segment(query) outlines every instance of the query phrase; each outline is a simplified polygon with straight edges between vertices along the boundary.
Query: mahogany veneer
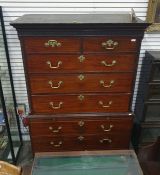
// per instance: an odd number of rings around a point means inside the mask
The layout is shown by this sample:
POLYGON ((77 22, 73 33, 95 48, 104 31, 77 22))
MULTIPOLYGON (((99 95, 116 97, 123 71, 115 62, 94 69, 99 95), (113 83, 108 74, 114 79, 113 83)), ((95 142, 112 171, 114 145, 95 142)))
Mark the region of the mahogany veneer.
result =
POLYGON ((83 62, 80 62, 80 54, 65 54, 67 55, 61 54, 38 54, 26 55, 26 60, 27 68, 29 73, 63 73, 84 72, 134 72, 137 60, 137 55, 135 54, 112 54, 108 53, 108 54, 104 53, 98 54, 100 53, 97 53, 93 54, 83 54, 84 60, 83 62), (50 69, 49 65, 47 64, 48 60, 55 67, 60 60, 62 63, 59 67, 59 69, 50 69), (104 62, 108 64, 112 64, 115 62, 114 66, 109 66, 107 67, 103 64, 104 62))
POLYGON ((43 75, 45 74, 31 75, 29 78, 29 80, 31 88, 31 93, 33 94, 37 94, 58 93, 69 93, 90 92, 131 92, 132 90, 132 83, 134 75, 133 73, 118 73, 120 74, 114 73, 108 73, 107 76, 103 73, 104 74, 97 73, 99 74, 87 74, 83 73, 85 74, 63 74, 43 75), (80 80, 80 79, 82 75, 83 80, 80 80), (55 88, 53 87, 58 87, 59 85, 59 88, 55 88))
POLYGON ((114 149, 127 149, 129 146, 133 120, 133 115, 131 112, 131 105, 136 69, 141 42, 145 29, 149 24, 144 23, 133 15, 127 14, 89 14, 57 15, 25 15, 11 24, 17 29, 21 43, 30 108, 29 126, 33 152, 47 152, 58 151, 79 150, 114 149))

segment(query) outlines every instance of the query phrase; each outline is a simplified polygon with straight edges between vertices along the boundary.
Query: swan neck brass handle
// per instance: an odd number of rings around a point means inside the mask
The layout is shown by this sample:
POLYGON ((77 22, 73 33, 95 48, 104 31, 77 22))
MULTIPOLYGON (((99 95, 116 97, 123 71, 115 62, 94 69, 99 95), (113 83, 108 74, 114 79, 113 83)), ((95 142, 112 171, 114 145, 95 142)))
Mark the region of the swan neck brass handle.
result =
POLYGON ((112 126, 110 123, 109 128, 105 129, 107 128, 103 125, 101 125, 101 127, 103 130, 103 131, 107 132, 111 131, 112 127, 113 129, 113 124, 112 126))
POLYGON ((58 86, 53 86, 53 84, 54 84, 52 80, 51 79, 48 83, 52 89, 56 89, 60 88, 60 87, 63 82, 64 81, 59 81, 57 85, 58 86))
POLYGON ((105 138, 106 139, 102 139, 98 140, 100 141, 100 143, 108 142, 106 143, 111 143, 113 141, 111 139, 105 138))
POLYGON ((113 50, 117 47, 115 46, 118 46, 118 42, 116 41, 114 41, 110 39, 104 42, 101 43, 103 44, 101 44, 103 48, 105 48, 107 50, 113 50))
POLYGON ((60 47, 62 44, 56 40, 48 40, 45 44, 44 42, 44 46, 47 47, 60 47))
POLYGON ((99 101, 99 104, 104 108, 108 108, 112 105, 112 101, 110 101, 109 100, 108 105, 103 105, 105 104, 101 101, 99 101))
POLYGON ((55 69, 59 68, 62 63, 62 61, 58 61, 57 66, 52 66, 52 65, 51 61, 47 61, 46 64, 49 65, 50 70, 51 69, 55 69))
POLYGON ((112 85, 116 82, 113 80, 112 79, 108 85, 107 84, 106 86, 104 80, 100 80, 100 83, 103 87, 108 88, 112 87, 112 85))
POLYGON ((56 129, 54 131, 53 127, 50 126, 49 129, 50 130, 54 133, 57 133, 63 128, 60 126, 56 129))
POLYGON ((60 147, 62 145, 62 141, 59 141, 58 144, 56 144, 52 141, 49 143, 55 147, 60 147))
POLYGON ((107 62, 103 60, 102 62, 101 60, 101 64, 107 67, 111 67, 115 65, 117 63, 116 60, 113 60, 111 64, 105 63, 107 62))
POLYGON ((63 103, 64 102, 59 102, 58 106, 54 106, 54 104, 55 103, 51 102, 48 104, 50 105, 52 109, 60 109, 63 103))

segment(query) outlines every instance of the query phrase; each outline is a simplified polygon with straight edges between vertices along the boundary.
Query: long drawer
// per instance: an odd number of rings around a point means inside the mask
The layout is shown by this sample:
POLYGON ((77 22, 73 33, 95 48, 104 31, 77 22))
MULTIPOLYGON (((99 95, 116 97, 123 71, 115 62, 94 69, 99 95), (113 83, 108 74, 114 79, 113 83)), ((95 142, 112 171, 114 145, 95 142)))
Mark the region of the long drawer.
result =
POLYGON ((136 66, 137 58, 136 54, 120 54, 99 54, 95 53, 97 54, 88 54, 84 55, 76 54, 46 54, 36 54, 26 55, 26 59, 27 67, 29 73, 53 73, 74 72, 122 72, 134 72, 135 66, 136 66))
POLYGON ((32 147, 35 153, 36 152, 45 152, 58 151, 77 150, 89 150, 108 149, 128 149, 129 147, 130 134, 126 133, 122 133, 124 134, 108 134, 107 136, 101 135, 78 135, 63 137, 51 137, 47 136, 43 137, 32 137, 32 147))
POLYGON ((100 74, 96 73, 98 74, 59 74, 45 75, 41 74, 37 75, 30 75, 29 79, 30 83, 31 93, 33 94, 37 94, 41 93, 45 94, 50 93, 69 93, 90 92, 130 92, 132 91, 132 87, 133 73, 114 73, 100 74))
POLYGON ((44 113, 48 114, 57 113, 71 113, 92 112, 128 112, 129 110, 130 95, 129 93, 119 94, 106 94, 103 93, 99 94, 66 94, 46 95, 32 95, 31 100, 32 104, 32 108, 33 114, 39 114, 44 113))
POLYGON ((132 125, 132 118, 130 117, 123 117, 109 118, 103 117, 102 119, 99 115, 99 119, 92 119, 95 117, 90 117, 90 119, 80 118, 82 119, 75 119, 61 120, 55 121, 52 119, 39 119, 39 118, 32 120, 31 118, 30 123, 30 133, 34 136, 42 136, 46 135, 50 136, 72 134, 95 134, 99 133, 100 134, 119 133, 128 133, 131 131, 132 125))

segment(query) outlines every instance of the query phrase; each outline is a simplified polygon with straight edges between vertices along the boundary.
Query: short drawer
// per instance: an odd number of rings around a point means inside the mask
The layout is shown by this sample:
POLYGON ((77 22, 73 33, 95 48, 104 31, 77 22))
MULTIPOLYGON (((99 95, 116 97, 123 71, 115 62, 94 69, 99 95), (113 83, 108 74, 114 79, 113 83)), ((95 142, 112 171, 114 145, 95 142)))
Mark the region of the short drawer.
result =
POLYGON ((153 62, 151 73, 150 82, 153 82, 160 83, 160 62, 155 62, 154 64, 153 62))
POLYGON ((121 134, 115 133, 117 134, 100 135, 98 135, 88 136, 88 138, 84 136, 84 138, 82 141, 82 142, 85 141, 84 142, 86 146, 86 150, 95 150, 100 149, 98 150, 105 149, 103 150, 110 149, 108 150, 115 149, 129 149, 130 139, 130 133, 121 134))
POLYGON ((62 137, 44 136, 36 137, 32 137, 31 135, 32 145, 32 151, 35 152, 44 152, 59 151, 76 150, 84 150, 83 144, 78 140, 78 136, 72 137, 74 136, 62 137))
POLYGON ((70 55, 58 54, 46 54, 40 55, 42 54, 37 54, 27 55, 26 57, 27 69, 29 73, 52 73, 73 72, 134 72, 137 60, 137 56, 133 54, 128 55, 112 54, 108 54, 104 53, 102 54, 89 54, 85 55, 74 54, 70 55))
POLYGON ((148 121, 153 121, 157 122, 159 121, 160 123, 160 100, 156 100, 152 101, 149 101, 145 102, 144 111, 144 120, 150 122, 148 121))
MULTIPOLYGON (((128 116, 128 117, 118 117, 113 119, 109 118, 104 118, 98 117, 101 119, 92 119, 88 120, 84 118, 80 119, 70 119, 66 120, 54 121, 51 119, 42 119, 30 120, 30 132, 32 136, 40 136, 44 135, 53 136, 57 135, 76 134, 103 134, 116 133, 125 132, 129 133, 131 131, 132 127, 132 117, 128 116)), ((92 118, 94 117, 89 117, 92 118)))
POLYGON ((55 151, 80 150, 85 150, 108 149, 127 149, 129 148, 130 134, 114 134, 110 135, 110 133, 108 136, 100 135, 79 135, 60 137, 47 137, 49 136, 41 137, 32 137, 32 143, 33 151, 36 152, 48 152, 55 151))
POLYGON ((80 44, 81 46, 80 40, 79 38, 69 37, 60 38, 58 37, 24 37, 23 39, 25 51, 27 53, 44 53, 67 52, 80 52, 80 44))
POLYGON ((38 94, 57 93, 69 93, 90 92, 131 92, 132 90, 132 82, 134 75, 133 73, 109 73, 103 74, 105 73, 97 74, 58 74, 46 75, 42 74, 36 75, 30 75, 29 79, 31 91, 31 94, 38 94))
POLYGON ((160 135, 160 122, 145 122, 147 123, 143 123, 141 127, 142 127, 141 129, 140 140, 139 138, 140 145, 145 145, 149 144, 148 145, 155 142, 160 135))
POLYGON ((129 110, 130 95, 129 93, 119 94, 108 94, 102 93, 100 94, 78 94, 76 95, 70 94, 44 95, 34 95, 31 97, 32 103, 32 114, 44 114, 63 113, 71 113, 92 112, 128 112, 129 110))
POLYGON ((89 37, 84 38, 83 43, 84 41, 84 52, 137 52, 139 47, 139 40, 136 38, 127 37, 113 36, 108 36, 104 37, 89 37))
POLYGON ((149 91, 148 95, 148 99, 151 100, 160 100, 160 82, 159 84, 153 83, 149 83, 149 87, 148 91, 149 91))

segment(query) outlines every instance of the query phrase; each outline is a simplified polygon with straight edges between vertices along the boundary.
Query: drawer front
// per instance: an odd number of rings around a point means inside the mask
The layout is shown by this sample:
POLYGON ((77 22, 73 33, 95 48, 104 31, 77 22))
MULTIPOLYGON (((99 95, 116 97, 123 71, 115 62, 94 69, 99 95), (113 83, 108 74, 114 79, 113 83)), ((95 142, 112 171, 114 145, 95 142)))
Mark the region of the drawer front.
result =
POLYGON ((116 36, 118 37, 107 36, 109 37, 105 36, 107 37, 92 37, 84 38, 84 52, 137 52, 139 47, 139 40, 135 38, 127 37, 122 37, 116 36))
POLYGON ((133 72, 135 68, 137 60, 135 55, 134 54, 128 55, 106 54, 96 54, 78 55, 80 54, 67 55, 59 54, 61 55, 53 54, 55 55, 51 54, 40 55, 36 54, 37 55, 27 55, 27 60, 26 58, 28 72, 31 73, 52 73, 73 72, 88 72, 92 71, 97 72, 121 72, 119 71, 126 72, 133 72))
POLYGON ((64 137, 47 137, 49 136, 43 137, 32 137, 32 145, 34 152, 45 152, 58 151, 77 150, 87 150, 106 149, 128 149, 130 136, 129 134, 113 134, 111 135, 106 136, 102 135, 79 135, 64 137))
POLYGON ((151 100, 160 100, 160 84, 149 84, 149 92, 148 99, 151 100))
POLYGON ((160 83, 160 63, 157 63, 153 64, 151 77, 150 81, 160 83))
POLYGON ((32 99, 32 113, 35 114, 40 114, 67 113, 72 113, 91 112, 128 112, 129 110, 130 94, 97 94, 86 94, 80 95, 82 94, 72 95, 62 95, 58 94, 60 95, 38 95, 32 96, 31 101, 32 99))
POLYGON ((124 117, 118 117, 120 118, 110 119, 98 119, 93 120, 93 119, 88 120, 84 119, 86 118, 77 120, 73 119, 71 120, 53 121, 52 119, 48 120, 42 119, 44 120, 39 119, 33 120, 30 121, 30 131, 32 136, 40 136, 44 135, 53 136, 59 135, 74 134, 98 134, 96 133, 103 134, 116 133, 120 133, 121 131, 129 133, 131 131, 132 127, 132 119, 131 117, 127 117, 123 118, 124 117))
POLYGON ((141 129, 141 133, 140 137, 139 141, 140 139, 140 143, 141 145, 146 144, 150 144, 155 142, 160 135, 160 125, 157 125, 158 122, 156 122, 156 123, 148 125, 146 123, 146 125, 144 124, 141 129))
POLYGON ((29 77, 30 81, 31 93, 34 94, 38 94, 43 93, 41 94, 50 93, 69 93, 90 92, 131 92, 132 88, 133 73, 108 73, 106 74, 63 74, 43 75, 32 75, 29 77))
POLYGON ((76 150, 85 150, 84 147, 84 145, 78 140, 78 136, 76 137, 56 137, 43 136, 39 137, 32 137, 32 148, 34 152, 46 152, 59 151, 76 150))
POLYGON ((86 147, 86 150, 93 150, 100 149, 98 150, 105 149, 103 150, 110 149, 108 150, 113 149, 127 149, 129 148, 130 138, 130 134, 126 133, 124 135, 124 133, 122 134, 115 134, 101 135, 97 135, 89 136, 88 138, 84 136, 84 138, 82 141, 83 142, 84 139, 84 145, 85 143, 86 147))
POLYGON ((80 44, 81 46, 80 40, 79 38, 69 37, 64 38, 66 37, 61 38, 57 37, 25 37, 24 39, 23 37, 24 45, 24 46, 26 53, 44 53, 67 52, 80 52, 80 44))
POLYGON ((158 101, 155 100, 155 102, 147 102, 145 103, 144 114, 145 121, 153 121, 157 122, 155 121, 160 121, 160 101, 156 100, 158 101))

